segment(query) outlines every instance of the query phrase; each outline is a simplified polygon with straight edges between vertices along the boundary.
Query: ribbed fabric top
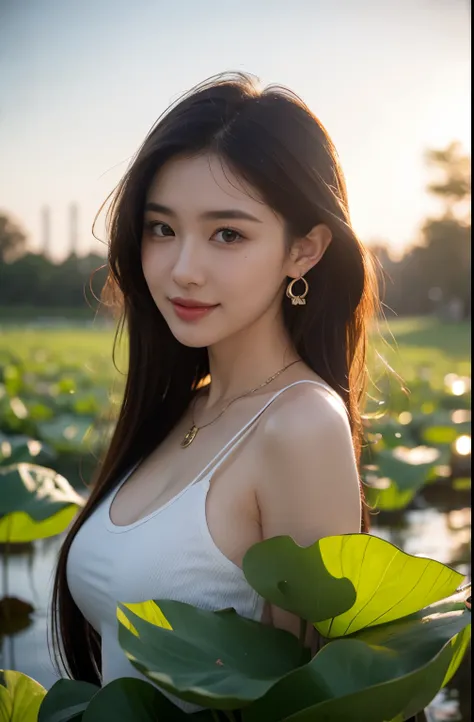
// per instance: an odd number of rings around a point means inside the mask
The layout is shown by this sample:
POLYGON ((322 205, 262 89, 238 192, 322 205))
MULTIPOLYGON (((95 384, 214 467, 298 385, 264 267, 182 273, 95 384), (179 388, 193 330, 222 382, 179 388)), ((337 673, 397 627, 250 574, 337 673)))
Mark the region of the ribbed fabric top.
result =
MULTIPOLYGON (((265 602, 248 583, 241 569, 224 555, 213 541, 206 520, 206 498, 213 475, 223 462, 248 435, 265 410, 287 389, 302 383, 312 383, 328 391, 343 404, 338 394, 327 384, 311 380, 300 380, 278 391, 208 464, 195 479, 167 503, 134 523, 123 526, 114 525, 110 517, 110 508, 117 493, 139 464, 134 465, 115 488, 109 492, 81 527, 70 548, 66 570, 68 586, 75 602, 87 620, 101 636, 103 685, 119 677, 132 677, 149 680, 136 670, 126 657, 118 642, 117 602, 134 603, 158 598, 178 600, 206 610, 215 610, 233 607, 241 616, 260 621, 265 602)), ((171 695, 165 695, 187 713, 202 709, 196 705, 185 703, 171 695)))

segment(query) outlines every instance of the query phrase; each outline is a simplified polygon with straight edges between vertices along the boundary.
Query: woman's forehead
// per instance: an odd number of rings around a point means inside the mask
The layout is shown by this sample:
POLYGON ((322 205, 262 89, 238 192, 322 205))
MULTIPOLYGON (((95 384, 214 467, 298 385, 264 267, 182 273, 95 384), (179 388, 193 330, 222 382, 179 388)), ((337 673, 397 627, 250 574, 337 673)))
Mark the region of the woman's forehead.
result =
POLYGON ((266 211, 272 213, 259 197, 258 192, 217 156, 208 154, 189 157, 181 157, 170 160, 157 172, 148 190, 147 202, 155 202, 177 210, 193 207, 205 211, 223 208, 235 208, 245 210, 252 214, 261 216, 266 211))

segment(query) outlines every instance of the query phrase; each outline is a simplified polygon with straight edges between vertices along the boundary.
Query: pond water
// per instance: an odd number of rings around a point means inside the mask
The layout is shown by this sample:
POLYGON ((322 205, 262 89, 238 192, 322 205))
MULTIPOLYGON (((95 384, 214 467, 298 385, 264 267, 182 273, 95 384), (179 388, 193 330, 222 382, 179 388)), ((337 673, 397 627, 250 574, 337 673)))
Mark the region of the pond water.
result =
MULTIPOLYGON (((16 554, 10 558, 9 573, 9 595, 31 602, 36 610, 33 616, 33 624, 11 637, 4 638, 0 654, 0 667, 6 669, 16 669, 34 678, 48 689, 57 678, 50 660, 47 643, 48 605, 52 587, 53 572, 63 535, 59 537, 35 542, 32 552, 16 554)), ((431 557, 456 568, 466 576, 466 581, 470 580, 470 547, 471 525, 469 498, 464 494, 449 500, 448 511, 439 507, 439 499, 434 502, 421 496, 417 500, 417 507, 397 516, 379 516, 374 519, 372 533, 380 536, 412 554, 431 557)), ((467 657, 446 693, 439 696, 427 712, 427 718, 432 722, 447 720, 468 722, 471 718, 470 685, 470 663, 467 657)))

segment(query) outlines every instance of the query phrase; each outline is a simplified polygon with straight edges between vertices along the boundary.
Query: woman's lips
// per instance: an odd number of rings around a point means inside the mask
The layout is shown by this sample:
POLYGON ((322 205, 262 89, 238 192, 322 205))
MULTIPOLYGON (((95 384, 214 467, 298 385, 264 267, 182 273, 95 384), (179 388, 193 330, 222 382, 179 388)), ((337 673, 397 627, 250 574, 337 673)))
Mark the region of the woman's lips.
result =
POLYGON ((206 307, 198 306, 193 307, 191 306, 183 306, 178 303, 171 301, 174 310, 176 314, 179 318, 183 320, 190 321, 198 320, 210 313, 214 309, 218 306, 217 305, 211 306, 204 306, 206 307))

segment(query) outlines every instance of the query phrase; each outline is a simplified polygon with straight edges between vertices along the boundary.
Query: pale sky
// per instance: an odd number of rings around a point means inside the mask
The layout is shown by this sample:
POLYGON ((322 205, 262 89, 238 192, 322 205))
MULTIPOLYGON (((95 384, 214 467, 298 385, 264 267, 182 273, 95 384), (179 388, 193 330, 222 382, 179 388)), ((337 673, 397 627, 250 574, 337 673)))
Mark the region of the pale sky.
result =
POLYGON ((443 147, 458 138, 470 153, 470 0, 170 0, 0 0, 0 210, 13 215, 28 233, 32 250, 41 247, 40 210, 45 204, 51 207, 52 239, 57 258, 68 251, 68 205, 78 203, 80 252, 102 248, 90 233, 93 217, 126 168, 129 160, 160 113, 183 92, 211 75, 228 70, 245 70, 258 76, 264 84, 280 83, 297 92, 323 122, 336 144, 346 177, 353 224, 360 237, 369 243, 382 238, 398 251, 416 240, 422 217, 437 209, 424 191, 428 177, 421 158, 425 147, 443 147))

